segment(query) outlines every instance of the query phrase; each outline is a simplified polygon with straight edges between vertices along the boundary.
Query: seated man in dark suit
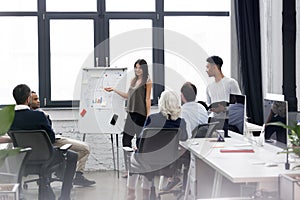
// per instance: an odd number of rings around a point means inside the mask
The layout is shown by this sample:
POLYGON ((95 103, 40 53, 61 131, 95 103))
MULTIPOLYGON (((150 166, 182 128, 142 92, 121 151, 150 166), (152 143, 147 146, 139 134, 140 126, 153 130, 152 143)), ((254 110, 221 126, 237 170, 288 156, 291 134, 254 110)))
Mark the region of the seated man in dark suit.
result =
MULTIPOLYGON (((89 147, 87 143, 77 140, 64 137, 58 134, 56 134, 56 139, 54 144, 52 145, 60 147, 66 144, 70 144, 72 145, 70 149, 77 153, 78 155, 78 159, 76 171, 75 176, 73 181, 73 185, 79 185, 84 187, 89 186, 90 186, 96 183, 95 181, 91 180, 89 180, 83 175, 84 169, 90 153, 89 147)), ((30 109, 35 110, 37 110, 43 112, 46 116, 51 126, 52 126, 52 122, 48 113, 47 113, 41 109, 40 108, 40 103, 38 95, 36 92, 32 91, 31 96, 30 109)), ((60 173, 56 173, 60 178, 60 173)))
MULTIPOLYGON (((52 143, 56 142, 55 141, 55 135, 44 113, 30 110, 29 106, 28 106, 31 100, 31 90, 28 86, 24 84, 20 84, 14 88, 13 93, 14 98, 16 102, 15 111, 15 117, 12 125, 10 130, 39 130, 41 129, 46 131, 52 143)), ((75 172, 78 155, 74 151, 68 150, 67 155, 66 166, 64 170, 64 177, 61 191, 61 195, 59 200, 70 200, 70 194, 72 187, 72 182, 75 172)), ((59 150, 55 150, 56 159, 53 160, 53 162, 58 163, 63 163, 64 157, 59 150)), ((54 200, 55 196, 49 184, 45 189, 50 200, 54 200)))

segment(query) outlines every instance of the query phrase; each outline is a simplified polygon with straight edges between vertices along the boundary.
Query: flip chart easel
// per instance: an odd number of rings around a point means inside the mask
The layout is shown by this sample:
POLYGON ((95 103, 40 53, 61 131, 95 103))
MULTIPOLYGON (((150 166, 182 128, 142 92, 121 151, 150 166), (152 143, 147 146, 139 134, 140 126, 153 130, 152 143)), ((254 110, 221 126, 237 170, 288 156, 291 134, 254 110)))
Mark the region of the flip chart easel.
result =
POLYGON ((113 87, 125 92, 126 88, 126 81, 127 79, 126 74, 127 68, 94 67, 92 68, 83 68, 82 75, 81 91, 78 126, 79 132, 83 134, 83 140, 85 140, 86 134, 110 134, 111 136, 112 151, 113 155, 114 169, 116 169, 114 148, 113 141, 113 134, 117 135, 116 136, 117 160, 117 170, 119 170, 118 136, 123 130, 126 112, 125 109, 125 100, 114 92, 107 92, 103 89, 106 87, 113 87))

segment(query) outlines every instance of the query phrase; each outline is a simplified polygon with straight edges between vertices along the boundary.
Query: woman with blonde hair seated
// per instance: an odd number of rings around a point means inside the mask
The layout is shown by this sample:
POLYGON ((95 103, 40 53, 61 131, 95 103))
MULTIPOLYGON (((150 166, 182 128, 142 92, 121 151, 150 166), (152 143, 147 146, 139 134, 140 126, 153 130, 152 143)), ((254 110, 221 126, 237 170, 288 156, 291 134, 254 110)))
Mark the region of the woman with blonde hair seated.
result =
MULTIPOLYGON (((179 137, 180 140, 183 141, 187 139, 186 123, 184 119, 180 118, 181 112, 181 107, 179 95, 178 95, 173 91, 164 91, 161 95, 158 106, 159 108, 159 112, 148 116, 145 123, 144 128, 180 128, 181 130, 179 137)), ((135 200, 135 189, 137 185, 138 173, 142 171, 143 169, 142 163, 139 161, 137 156, 139 152, 139 146, 142 144, 140 143, 136 152, 132 155, 131 160, 131 172, 135 172, 133 174, 129 174, 127 182, 127 186, 128 190, 127 195, 127 200, 135 200)), ((151 185, 148 179, 143 176, 142 178, 143 200, 149 200, 150 187, 151 185)), ((139 138, 145 138, 142 131, 139 138)))

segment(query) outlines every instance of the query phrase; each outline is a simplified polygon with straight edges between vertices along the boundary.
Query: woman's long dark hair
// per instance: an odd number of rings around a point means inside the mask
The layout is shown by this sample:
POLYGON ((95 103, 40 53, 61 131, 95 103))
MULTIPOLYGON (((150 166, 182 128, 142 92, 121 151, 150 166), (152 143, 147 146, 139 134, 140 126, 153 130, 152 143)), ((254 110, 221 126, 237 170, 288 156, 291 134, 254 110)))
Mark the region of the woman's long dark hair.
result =
MULTIPOLYGON (((145 85, 147 82, 149 75, 148 65, 146 61, 143 59, 139 59, 134 63, 134 67, 135 69, 137 64, 139 64, 140 65, 143 72, 143 75, 141 85, 145 85)), ((138 79, 138 77, 136 74, 131 83, 131 87, 132 85, 133 87, 138 79)))

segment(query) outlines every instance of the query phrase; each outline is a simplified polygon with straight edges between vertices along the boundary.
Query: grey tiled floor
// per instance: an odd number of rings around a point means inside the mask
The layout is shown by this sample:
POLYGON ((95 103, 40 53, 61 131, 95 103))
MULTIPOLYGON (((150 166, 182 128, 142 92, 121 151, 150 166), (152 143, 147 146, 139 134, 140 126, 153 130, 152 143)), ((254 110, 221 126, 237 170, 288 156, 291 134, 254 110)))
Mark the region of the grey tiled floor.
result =
MULTIPOLYGON (((97 171, 95 172, 86 172, 85 175, 88 179, 92 179, 96 181, 96 185, 89 187, 82 187, 74 186, 72 190, 71 197, 72 200, 121 200, 126 199, 126 183, 127 179, 125 179, 120 176, 120 178, 117 177, 117 171, 97 171)), ((38 187, 36 183, 28 183, 28 189, 24 191, 24 195, 27 200, 37 200, 38 191, 38 187)), ((51 185, 55 193, 58 199, 60 193, 61 183, 59 182, 53 182, 51 185)), ((177 199, 173 195, 163 195, 162 200, 168 200, 177 199)), ((137 187, 137 200, 141 199, 141 189, 137 187)), ((158 178, 156 181, 156 185, 158 185, 158 178)), ((137 185, 140 186, 140 184, 137 185)), ((31 177, 26 177, 29 178, 31 177)))

